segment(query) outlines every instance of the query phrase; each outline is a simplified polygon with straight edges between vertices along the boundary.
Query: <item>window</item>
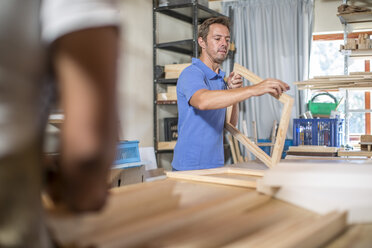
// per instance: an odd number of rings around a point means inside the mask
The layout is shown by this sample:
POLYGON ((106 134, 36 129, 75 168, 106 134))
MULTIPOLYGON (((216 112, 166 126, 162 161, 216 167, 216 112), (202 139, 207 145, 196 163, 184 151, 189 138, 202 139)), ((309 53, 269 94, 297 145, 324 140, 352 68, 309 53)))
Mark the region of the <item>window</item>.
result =
MULTIPOLYGON (((312 49, 310 59, 310 78, 316 76, 339 75, 344 75, 344 57, 340 51, 340 45, 344 44, 343 37, 339 34, 334 35, 327 35, 327 40, 317 39, 315 35, 312 45, 312 49)), ((371 121, 370 114, 354 112, 349 112, 349 131, 350 137, 354 136, 358 136, 358 140, 361 134, 367 133, 367 127, 371 121), (367 121, 365 120, 367 115, 367 121)), ((349 109, 366 109, 365 91, 359 90, 349 90, 349 109)), ((348 68, 349 72, 365 72, 365 60, 349 58, 349 64, 348 68)), ((339 100, 346 95, 342 89, 341 91, 328 91, 339 100)), ((339 111, 344 112, 345 108, 343 102, 339 107, 339 111)), ((314 95, 318 93, 320 93, 315 91, 310 94, 308 100, 314 95)), ((355 34, 357 38, 357 34, 355 34)))

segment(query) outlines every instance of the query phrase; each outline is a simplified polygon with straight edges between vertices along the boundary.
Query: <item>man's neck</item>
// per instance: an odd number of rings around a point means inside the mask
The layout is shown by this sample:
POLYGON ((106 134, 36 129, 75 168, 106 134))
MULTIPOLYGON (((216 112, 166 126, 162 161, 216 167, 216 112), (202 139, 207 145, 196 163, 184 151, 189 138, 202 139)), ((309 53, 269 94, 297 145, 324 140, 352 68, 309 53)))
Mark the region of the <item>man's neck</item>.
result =
POLYGON ((203 52, 202 54, 201 54, 199 59, 213 71, 218 74, 219 72, 219 70, 220 64, 213 61, 213 59, 206 55, 205 56, 203 52))

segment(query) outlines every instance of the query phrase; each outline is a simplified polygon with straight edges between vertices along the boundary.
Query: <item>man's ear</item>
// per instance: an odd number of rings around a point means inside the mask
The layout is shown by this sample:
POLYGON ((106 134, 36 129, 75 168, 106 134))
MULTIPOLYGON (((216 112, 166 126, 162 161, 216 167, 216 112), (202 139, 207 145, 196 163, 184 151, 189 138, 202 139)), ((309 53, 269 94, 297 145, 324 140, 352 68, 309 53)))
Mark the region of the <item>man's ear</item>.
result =
POLYGON ((205 49, 206 45, 206 44, 202 37, 198 37, 198 42, 199 46, 203 49, 205 49))

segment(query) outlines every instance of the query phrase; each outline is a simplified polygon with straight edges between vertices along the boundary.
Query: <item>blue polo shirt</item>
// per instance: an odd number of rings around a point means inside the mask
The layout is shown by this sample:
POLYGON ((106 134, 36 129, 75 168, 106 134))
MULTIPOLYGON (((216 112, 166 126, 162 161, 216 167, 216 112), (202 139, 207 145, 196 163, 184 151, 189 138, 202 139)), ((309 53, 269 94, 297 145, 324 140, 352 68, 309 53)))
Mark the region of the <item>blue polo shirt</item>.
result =
POLYGON ((226 108, 214 110, 199 110, 190 105, 189 102, 194 93, 200 89, 215 90, 221 90, 225 89, 224 77, 225 73, 220 70, 218 74, 205 65, 200 59, 193 58, 191 65, 183 70, 177 82, 178 122, 178 137, 176 146, 174 151, 174 155, 172 165, 176 170, 189 170, 204 169, 220 167, 224 165, 223 138, 223 132, 226 108))

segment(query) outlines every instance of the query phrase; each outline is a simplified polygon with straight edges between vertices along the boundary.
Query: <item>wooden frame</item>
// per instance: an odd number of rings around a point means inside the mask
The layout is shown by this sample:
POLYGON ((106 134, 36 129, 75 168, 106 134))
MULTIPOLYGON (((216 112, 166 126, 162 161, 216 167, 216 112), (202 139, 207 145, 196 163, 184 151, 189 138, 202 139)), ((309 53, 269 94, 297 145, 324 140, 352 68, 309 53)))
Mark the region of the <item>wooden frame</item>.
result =
POLYGON ((264 176, 264 170, 255 170, 239 168, 221 167, 221 168, 198 170, 181 171, 173 172, 166 172, 166 175, 170 178, 189 180, 193 181, 202 182, 221 184, 226 185, 243 187, 252 188, 256 188, 256 180, 264 176))
MULTIPOLYGON (((251 152, 266 165, 270 168, 276 165, 280 161, 285 141, 287 131, 290 119, 294 99, 288 95, 283 93, 279 98, 277 98, 280 102, 284 104, 281 117, 273 150, 271 158, 256 144, 250 140, 237 129, 232 125, 228 122, 225 122, 225 129, 228 131, 238 140, 251 152)), ((236 63, 234 65, 234 72, 240 74, 240 75, 254 84, 258 84, 264 80, 244 67, 236 63)))

